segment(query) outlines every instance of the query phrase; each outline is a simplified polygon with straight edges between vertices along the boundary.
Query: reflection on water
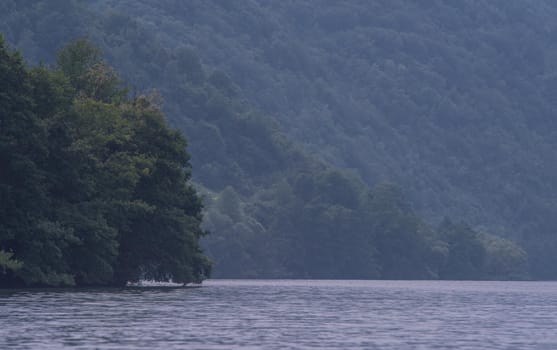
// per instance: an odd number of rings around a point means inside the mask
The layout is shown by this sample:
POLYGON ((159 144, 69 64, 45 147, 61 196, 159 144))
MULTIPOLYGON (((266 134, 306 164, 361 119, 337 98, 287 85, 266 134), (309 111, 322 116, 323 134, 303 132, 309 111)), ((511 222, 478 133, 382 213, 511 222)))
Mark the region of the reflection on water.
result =
POLYGON ((234 348, 251 349, 319 348, 344 349, 557 349, 557 283, 543 282, 456 282, 406 281, 254 281, 213 280, 205 282, 202 288, 150 288, 71 290, 0 290, 0 349, 56 349, 64 347, 91 349, 230 349, 234 348))

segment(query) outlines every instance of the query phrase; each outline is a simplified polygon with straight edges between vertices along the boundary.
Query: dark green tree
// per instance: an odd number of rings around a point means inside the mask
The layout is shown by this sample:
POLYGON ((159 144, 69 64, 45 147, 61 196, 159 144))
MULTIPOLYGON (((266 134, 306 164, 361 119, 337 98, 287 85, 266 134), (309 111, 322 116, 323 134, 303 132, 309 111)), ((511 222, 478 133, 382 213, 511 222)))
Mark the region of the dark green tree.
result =
POLYGON ((439 233, 442 240, 448 243, 448 257, 445 265, 441 267, 440 276, 443 279, 485 279, 485 274, 484 265, 486 257, 486 250, 480 239, 480 235, 464 223, 453 223, 449 220, 445 218, 439 229, 439 233))

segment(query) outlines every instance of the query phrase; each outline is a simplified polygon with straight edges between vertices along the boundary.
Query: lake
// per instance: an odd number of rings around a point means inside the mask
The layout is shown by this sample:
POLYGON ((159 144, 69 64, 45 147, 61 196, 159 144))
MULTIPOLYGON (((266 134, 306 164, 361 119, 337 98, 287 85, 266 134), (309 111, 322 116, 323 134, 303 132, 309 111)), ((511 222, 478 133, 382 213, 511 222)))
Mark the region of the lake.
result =
POLYGON ((304 280, 209 280, 200 288, 161 288, 46 290, 0 290, 0 349, 57 349, 66 347, 89 349, 551 349, 557 349, 557 282, 457 282, 435 281, 326 281, 304 280))

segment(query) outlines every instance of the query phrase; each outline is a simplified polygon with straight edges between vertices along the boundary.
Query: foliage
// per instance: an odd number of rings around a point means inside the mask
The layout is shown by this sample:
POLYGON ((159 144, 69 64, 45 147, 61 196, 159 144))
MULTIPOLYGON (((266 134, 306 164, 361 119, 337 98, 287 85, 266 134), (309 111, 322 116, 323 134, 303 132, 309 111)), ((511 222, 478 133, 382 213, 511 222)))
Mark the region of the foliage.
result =
MULTIPOLYGON (((41 1, 27 7, 6 0, 2 17, 8 39, 28 54, 31 61, 55 62, 54 48, 65 39, 84 34, 101 47, 114 67, 139 91, 157 88, 164 97, 163 108, 172 125, 187 133, 195 180, 207 203, 205 227, 213 233, 204 240, 208 254, 214 258, 216 277, 428 278, 525 278, 528 264, 536 277, 557 277, 552 250, 556 243, 554 214, 555 164, 552 99, 555 49, 551 43, 556 9, 548 0, 532 4, 517 2, 414 3, 403 0, 373 3, 363 1, 314 3, 307 1, 293 2, 147 1, 96 1, 88 2, 69 1, 62 10, 41 1), (445 216, 462 218, 471 225, 446 223, 435 229, 427 223, 437 223, 445 216), (477 227, 521 242, 528 254, 512 242, 479 233, 477 227), (76 20, 75 24, 56 20, 60 14, 76 20)), ((147 217, 153 209, 139 200, 113 212, 107 223, 123 222, 116 214, 147 217)), ((117 107, 119 101, 82 90, 81 97, 94 97, 117 107)), ((85 152, 86 142, 75 146, 85 152)), ((74 74, 87 82, 87 76, 74 74)))
POLYGON ((59 64, 54 71, 43 66, 27 68, 18 53, 11 52, 0 38, 0 108, 2 112, 0 136, 0 187, 2 202, 0 208, 0 246, 1 286, 118 285, 144 278, 187 283, 198 282, 208 276, 210 264, 201 252, 198 242, 204 231, 200 228, 202 204, 190 184, 189 156, 186 152, 186 142, 179 132, 168 127, 161 112, 143 96, 128 100, 114 73, 106 80, 106 72, 112 71, 98 56, 98 49, 85 40, 75 40, 59 52, 59 64))
MULTIPOLYGON (((356 171, 367 185, 373 186, 384 181, 396 183, 407 193, 417 212, 429 222, 438 223, 445 217, 460 218, 479 230, 486 230, 520 243, 530 254, 532 273, 538 278, 557 278, 557 260, 553 251, 557 245, 557 223, 555 215, 557 183, 555 124, 557 80, 557 48, 555 41, 557 7, 553 1, 464 1, 452 3, 437 1, 412 2, 405 0, 374 2, 356 0, 345 2, 322 1, 317 5, 311 1, 240 1, 230 5, 219 1, 133 1, 114 2, 99 0, 90 9, 130 14, 119 18, 120 28, 144 29, 164 48, 188 45, 197 51, 206 64, 223 71, 232 79, 249 102, 271 117, 288 139, 303 145, 306 151, 332 165, 356 171)), ((126 62, 127 54, 112 45, 115 61, 126 62)), ((122 30, 106 32, 113 37, 132 37, 122 30)), ((176 100, 165 93, 169 110, 176 100)), ((139 59, 159 62, 159 55, 139 59)), ((178 121, 180 113, 172 113, 178 121)), ((160 86, 171 84, 169 79, 160 86)))
POLYGON ((485 264, 485 278, 492 279, 526 279, 528 276, 528 255, 524 250, 511 241, 495 236, 484 233, 479 237, 486 251, 485 264))
POLYGON ((9 271, 15 271, 19 270, 22 266, 22 263, 16 260, 12 259, 13 255, 13 253, 2 251, 0 251, 0 273, 5 274, 9 271))

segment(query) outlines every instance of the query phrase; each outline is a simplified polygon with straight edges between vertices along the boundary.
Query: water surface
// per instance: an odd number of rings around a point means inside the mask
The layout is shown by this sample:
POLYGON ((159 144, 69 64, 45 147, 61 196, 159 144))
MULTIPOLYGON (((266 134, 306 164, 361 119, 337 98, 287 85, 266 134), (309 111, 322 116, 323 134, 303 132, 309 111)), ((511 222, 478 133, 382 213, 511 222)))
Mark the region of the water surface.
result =
POLYGON ((466 282, 398 281, 213 280, 196 289, 166 288, 70 290, 0 290, 0 349, 57 349, 65 347, 91 349, 357 349, 557 349, 557 282, 466 282))

